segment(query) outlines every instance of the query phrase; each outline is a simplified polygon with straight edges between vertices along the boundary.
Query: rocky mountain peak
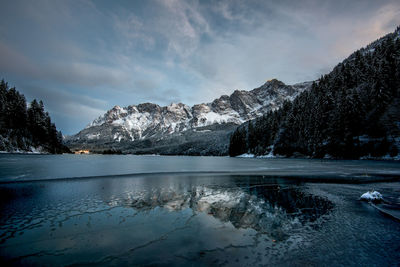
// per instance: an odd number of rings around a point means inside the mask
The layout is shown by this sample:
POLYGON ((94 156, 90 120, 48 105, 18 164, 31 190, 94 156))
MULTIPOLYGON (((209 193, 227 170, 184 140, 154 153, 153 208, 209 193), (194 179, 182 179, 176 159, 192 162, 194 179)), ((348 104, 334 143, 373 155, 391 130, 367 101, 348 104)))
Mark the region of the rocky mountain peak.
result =
POLYGON ((162 109, 161 108, 159 105, 152 103, 144 103, 137 105, 137 107, 138 111, 143 113, 144 112, 152 113, 153 112, 158 112, 162 109))
POLYGON ((264 90, 268 90, 273 91, 283 88, 288 87, 285 83, 276 79, 271 79, 273 80, 269 80, 260 87, 253 90, 257 90, 258 88, 258 91, 264 90))
POLYGON ((279 107, 286 100, 291 100, 301 92, 310 87, 312 83, 306 83, 295 85, 286 85, 282 82, 276 79, 272 79, 260 87, 250 91, 240 90, 235 90, 230 96, 223 95, 209 103, 196 104, 191 107, 182 103, 171 103, 170 105, 162 107, 153 103, 144 103, 123 108, 119 106, 115 106, 90 124, 83 130, 77 134, 68 138, 69 143, 79 143, 83 144, 96 141, 102 143, 142 140, 144 139, 158 136, 159 137, 176 133, 182 133, 188 130, 203 127, 207 127, 212 125, 233 124, 238 125, 248 120, 253 119, 279 107))
POLYGON ((262 87, 265 86, 270 86, 274 87, 285 86, 285 84, 281 81, 275 78, 272 79, 267 81, 262 87))

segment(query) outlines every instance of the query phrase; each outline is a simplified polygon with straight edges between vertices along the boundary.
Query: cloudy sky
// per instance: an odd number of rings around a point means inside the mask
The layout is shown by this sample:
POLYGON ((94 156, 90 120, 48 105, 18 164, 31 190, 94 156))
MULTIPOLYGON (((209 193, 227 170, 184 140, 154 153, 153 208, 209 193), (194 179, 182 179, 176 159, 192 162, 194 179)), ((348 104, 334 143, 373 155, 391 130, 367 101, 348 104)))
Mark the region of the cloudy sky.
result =
POLYGON ((0 14, 0 76, 24 94, 29 101, 35 98, 42 99, 57 127, 67 134, 76 133, 94 119, 115 105, 125 106, 145 102, 152 102, 165 105, 175 102, 183 102, 190 105, 203 102, 209 102, 223 94, 230 94, 236 89, 250 90, 261 85, 268 79, 275 78, 289 84, 315 79, 325 73, 355 50, 394 30, 400 23, 400 0, 341 0, 327 1, 319 0, 297 1, 286 0, 272 1, 234 0, 230 1, 152 0, 148 1, 42 0, 28 1, 2 0, 0 14))

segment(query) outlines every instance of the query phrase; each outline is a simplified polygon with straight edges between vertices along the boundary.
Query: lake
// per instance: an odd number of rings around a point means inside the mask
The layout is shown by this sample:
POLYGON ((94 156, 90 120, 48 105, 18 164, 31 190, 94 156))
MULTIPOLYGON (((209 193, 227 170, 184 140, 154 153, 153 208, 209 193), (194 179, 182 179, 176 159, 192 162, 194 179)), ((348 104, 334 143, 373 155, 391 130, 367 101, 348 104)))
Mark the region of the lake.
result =
POLYGON ((213 157, 140 156, 126 155, 34 155, 0 154, 0 256, 2 263, 10 265, 187 265, 199 266, 210 265, 244 266, 267 265, 289 266, 318 265, 398 265, 400 261, 400 223, 384 215, 367 203, 358 200, 362 193, 372 189, 379 191, 395 207, 400 204, 400 162, 378 161, 346 161, 291 159, 264 159, 213 157))

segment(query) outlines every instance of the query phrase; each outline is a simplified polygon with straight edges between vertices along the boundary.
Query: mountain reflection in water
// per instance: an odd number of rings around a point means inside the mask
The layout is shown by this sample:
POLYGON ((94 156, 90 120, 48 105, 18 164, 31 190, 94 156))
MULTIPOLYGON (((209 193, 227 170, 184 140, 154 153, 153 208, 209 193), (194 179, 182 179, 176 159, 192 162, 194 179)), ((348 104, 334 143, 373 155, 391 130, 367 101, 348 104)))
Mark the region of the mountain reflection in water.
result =
POLYGON ((152 188, 151 190, 135 191, 126 193, 123 198, 115 198, 107 203, 111 206, 120 206, 131 207, 140 212, 160 207, 170 211, 179 211, 190 208, 194 214, 205 213, 223 222, 229 222, 236 228, 250 228, 280 241, 286 239, 290 230, 309 224, 315 226, 313 223, 332 209, 333 204, 325 198, 305 193, 295 186, 279 185, 278 183, 243 185, 239 184, 235 187, 207 186, 199 185, 188 188, 182 187, 152 188))

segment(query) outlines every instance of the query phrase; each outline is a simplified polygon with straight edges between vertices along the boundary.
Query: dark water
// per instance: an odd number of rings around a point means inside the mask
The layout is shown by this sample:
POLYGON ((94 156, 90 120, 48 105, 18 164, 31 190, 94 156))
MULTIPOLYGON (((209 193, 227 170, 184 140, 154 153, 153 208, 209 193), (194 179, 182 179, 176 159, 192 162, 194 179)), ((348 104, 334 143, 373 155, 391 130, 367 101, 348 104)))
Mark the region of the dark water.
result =
POLYGON ((0 261, 10 265, 181 265, 200 265, 256 266, 260 265, 301 266, 338 265, 395 266, 400 264, 400 223, 381 214, 369 204, 358 201, 359 195, 371 189, 379 190, 387 199, 400 202, 400 182, 389 182, 352 184, 322 183, 325 176, 358 177, 360 171, 390 175, 399 174, 399 164, 387 162, 344 161, 266 160, 195 157, 83 156, 0 155, 0 261), (321 179, 311 183, 294 179, 276 178, 270 173, 291 173, 308 175, 320 173, 321 179), (255 169, 264 171, 263 175, 245 175, 255 169), (55 179, 72 177, 87 177, 76 179, 55 179), (110 174, 129 174, 133 175, 115 176, 110 174), (226 171, 216 174, 209 171, 226 171), (242 173, 237 176, 230 171, 242 173))

